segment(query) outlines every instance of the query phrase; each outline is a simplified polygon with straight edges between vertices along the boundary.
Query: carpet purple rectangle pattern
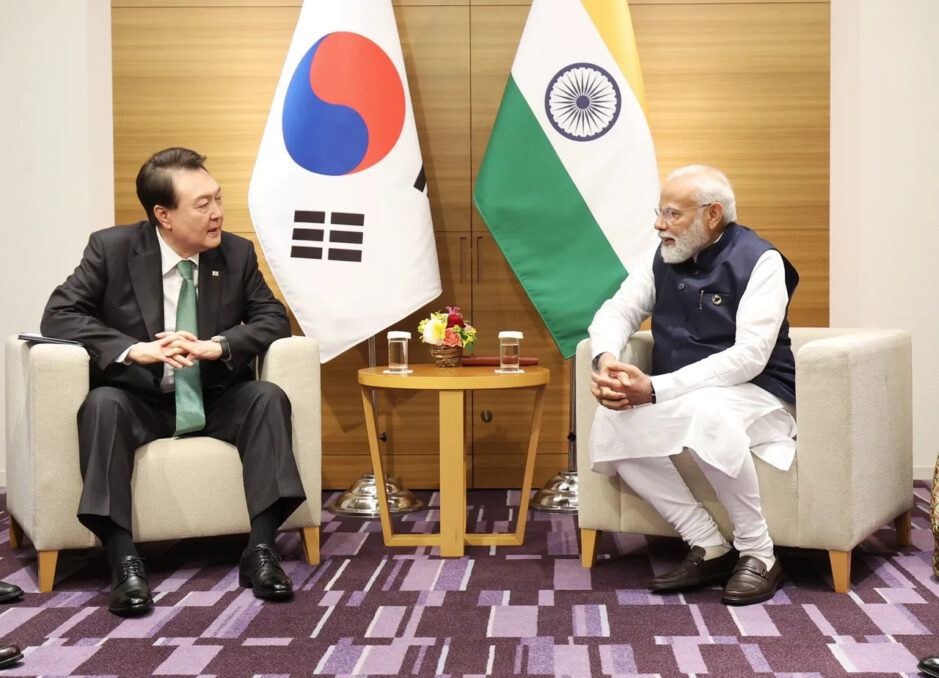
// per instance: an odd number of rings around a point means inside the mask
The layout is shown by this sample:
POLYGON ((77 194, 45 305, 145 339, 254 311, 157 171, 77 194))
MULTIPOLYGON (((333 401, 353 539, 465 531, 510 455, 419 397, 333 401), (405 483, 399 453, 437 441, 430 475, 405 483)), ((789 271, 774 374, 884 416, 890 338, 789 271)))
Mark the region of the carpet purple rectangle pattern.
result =
MULTIPOLYGON (((37 555, 28 542, 15 551, 9 544, 5 494, 0 495, 0 579, 20 585, 27 592, 21 601, 0 606, 0 638, 21 646, 25 659, 0 676, 216 676, 221 678, 327 676, 552 676, 625 678, 683 676, 826 678, 833 676, 917 676, 917 658, 939 652, 939 583, 931 571, 933 540, 929 524, 929 488, 920 481, 914 486, 913 545, 899 548, 892 526, 883 527, 854 549, 850 594, 834 593, 826 551, 778 549, 788 580, 772 601, 747 607, 725 607, 719 586, 677 594, 650 594, 645 581, 680 561, 686 549, 678 539, 603 533, 594 568, 581 567, 576 516, 531 512, 524 546, 515 547, 467 547, 464 558, 441 559, 436 548, 385 547, 379 521, 323 513, 320 566, 307 566, 297 533, 281 532, 277 544, 297 591, 293 602, 265 603, 238 585, 237 564, 245 535, 141 544, 156 602, 155 611, 140 619, 122 619, 107 612, 107 562, 101 548, 60 553, 54 591, 37 593, 37 555)), ((518 491, 470 490, 468 524, 473 531, 509 530, 517 514, 518 491)), ((437 493, 418 493, 431 510, 394 518, 396 532, 428 533, 437 530, 437 493)), ((328 506, 339 494, 326 492, 320 499, 328 506)))

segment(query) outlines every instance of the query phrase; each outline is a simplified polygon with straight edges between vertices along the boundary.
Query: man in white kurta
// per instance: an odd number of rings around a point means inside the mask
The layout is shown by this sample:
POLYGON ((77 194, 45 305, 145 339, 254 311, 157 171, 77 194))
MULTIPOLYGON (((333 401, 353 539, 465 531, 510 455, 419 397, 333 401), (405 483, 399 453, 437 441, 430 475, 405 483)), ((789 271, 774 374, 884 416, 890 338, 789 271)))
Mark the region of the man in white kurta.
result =
POLYGON ((791 465, 795 452, 794 363, 788 341, 787 307, 798 277, 793 268, 774 247, 737 223, 733 190, 724 175, 711 167, 693 166, 672 172, 663 188, 655 225, 661 244, 633 266, 619 290, 597 312, 589 329, 594 359, 593 394, 604 407, 596 413, 590 441, 592 470, 618 476, 668 520, 692 549, 677 569, 650 581, 652 591, 674 591, 726 580, 722 600, 729 604, 748 604, 772 598, 782 581, 782 568, 776 559, 761 508, 753 454, 783 471, 791 465), (732 549, 709 514, 693 496, 669 457, 689 449, 727 510, 735 529, 732 549), (651 376, 617 360, 627 340, 651 314, 656 345, 651 376))

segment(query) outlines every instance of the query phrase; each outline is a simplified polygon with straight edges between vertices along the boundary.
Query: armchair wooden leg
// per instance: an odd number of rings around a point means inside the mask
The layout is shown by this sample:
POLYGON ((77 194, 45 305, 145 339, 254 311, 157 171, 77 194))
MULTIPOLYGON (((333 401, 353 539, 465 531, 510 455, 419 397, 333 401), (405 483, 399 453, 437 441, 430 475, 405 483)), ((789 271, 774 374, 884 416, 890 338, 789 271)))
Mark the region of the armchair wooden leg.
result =
POLYGON ((311 565, 318 565, 320 562, 320 526, 306 527, 300 530, 301 541, 307 561, 311 565))
POLYGON ((10 516, 9 538, 10 546, 15 549, 19 548, 21 546, 23 538, 23 532, 22 528, 12 516, 10 516))
POLYGON ((38 558, 39 582, 39 591, 43 593, 47 593, 52 591, 55 577, 55 573, 59 551, 38 551, 38 558))
POLYGON ((910 546, 912 542, 911 535, 911 530, 912 508, 899 516, 894 520, 894 524, 897 534, 898 542, 900 546, 910 546))
POLYGON ((592 567, 595 563, 596 559, 596 545, 600 533, 598 530, 586 529, 581 529, 582 566, 588 568, 592 567))
POLYGON ((840 551, 830 550, 829 555, 831 566, 834 588, 837 593, 848 593, 850 589, 851 551, 840 551))

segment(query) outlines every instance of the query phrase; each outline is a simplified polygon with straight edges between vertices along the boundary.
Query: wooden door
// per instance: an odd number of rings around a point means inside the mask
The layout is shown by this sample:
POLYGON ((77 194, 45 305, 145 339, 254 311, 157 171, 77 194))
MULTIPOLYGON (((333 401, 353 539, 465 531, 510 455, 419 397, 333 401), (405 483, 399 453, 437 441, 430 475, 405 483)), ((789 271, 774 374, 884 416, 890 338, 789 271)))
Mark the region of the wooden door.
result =
MULTIPOLYGON (((546 388, 542 423, 534 480, 535 487, 539 487, 559 471, 568 468, 569 399, 568 395, 571 361, 564 359, 494 240, 484 227, 473 231, 473 310, 480 336, 478 352, 498 355, 498 332, 502 330, 522 330, 521 355, 538 357, 539 365, 551 370, 551 380, 546 388)), ((527 449, 533 394, 526 391, 475 391, 470 408, 473 453, 472 487, 520 487, 527 449)))
MULTIPOLYGON (((364 472, 372 472, 356 370, 369 365, 367 341, 322 366, 323 376, 324 487, 337 488, 347 487, 364 472)), ((401 479, 409 489, 439 487, 437 399, 435 392, 379 391, 376 403, 381 446, 386 472, 401 479)), ((420 320, 442 307, 443 299, 463 302, 467 319, 472 318, 470 266, 471 258, 469 232, 437 232, 436 239, 443 291, 441 296, 387 329, 412 332, 409 348, 409 363, 427 363, 432 361, 426 346, 420 340, 416 329, 420 320)), ((375 338, 376 365, 387 364, 387 343, 384 332, 375 338)))

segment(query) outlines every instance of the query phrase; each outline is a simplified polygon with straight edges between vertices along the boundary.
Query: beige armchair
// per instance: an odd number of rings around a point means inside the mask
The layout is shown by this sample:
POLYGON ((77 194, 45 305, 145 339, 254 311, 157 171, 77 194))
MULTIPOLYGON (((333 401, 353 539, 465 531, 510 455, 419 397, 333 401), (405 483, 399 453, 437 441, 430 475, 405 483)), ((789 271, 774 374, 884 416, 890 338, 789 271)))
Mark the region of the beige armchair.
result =
MULTIPOLYGON (((52 591, 58 550, 92 547, 99 542, 75 517, 82 485, 78 459, 77 412, 89 389, 88 353, 81 347, 49 344, 30 345, 13 337, 6 344, 6 405, 7 505, 11 515, 10 541, 13 548, 20 546, 24 532, 30 538, 39 556, 39 591, 52 591)), ((235 446, 206 436, 180 439, 159 439, 138 449, 132 483, 134 501, 133 534, 136 542, 248 532, 250 527, 244 495, 240 460, 235 446)), ((307 499, 286 521, 281 529, 299 528, 306 557, 310 565, 319 563, 319 528, 321 520, 321 418, 319 346, 307 337, 291 337, 275 341, 261 362, 260 379, 279 384, 291 400, 294 451, 307 499)))
MULTIPOLYGON (((796 379, 798 435, 796 460, 785 473, 756 458, 764 512, 774 543, 785 546, 828 550, 835 591, 849 591, 851 552, 856 545, 890 520, 894 522, 900 545, 909 545, 913 501, 912 474, 912 392, 911 339, 907 332, 896 330, 791 328, 791 339, 796 362, 796 379)), ((583 566, 593 566, 599 530, 611 530, 644 534, 678 536, 650 505, 640 499, 619 479, 590 471, 589 440, 593 417, 598 405, 590 392, 591 354, 589 338, 579 343, 576 357, 579 506, 583 566)), ((697 497, 713 515, 726 536, 733 533, 727 515, 695 462, 685 452, 675 457, 678 469, 697 497)), ((653 338, 648 330, 632 336, 621 359, 649 371, 653 338)))

